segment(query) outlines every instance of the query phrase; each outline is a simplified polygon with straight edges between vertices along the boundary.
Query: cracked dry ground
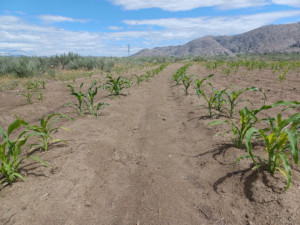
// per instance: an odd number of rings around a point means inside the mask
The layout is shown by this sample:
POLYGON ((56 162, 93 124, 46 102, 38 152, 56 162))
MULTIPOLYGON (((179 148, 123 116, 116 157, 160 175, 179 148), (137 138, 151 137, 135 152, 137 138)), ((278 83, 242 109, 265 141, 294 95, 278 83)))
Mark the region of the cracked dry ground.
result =
MULTIPOLYGON (((0 93, 1 108, 0 113, 1 126, 7 127, 16 114, 30 123, 37 123, 43 114, 58 112, 65 113, 75 118, 75 123, 59 122, 73 131, 71 132, 59 131, 56 135, 69 141, 69 146, 55 146, 47 152, 37 154, 52 166, 51 170, 30 161, 23 167, 22 173, 26 175, 26 182, 18 182, 1 190, 0 205, 0 224, 49 225, 63 224, 144 225, 233 224, 300 224, 299 170, 293 170, 293 185, 287 192, 281 192, 285 184, 281 175, 273 176, 263 170, 259 173, 251 170, 251 162, 246 160, 234 168, 232 166, 233 160, 246 153, 231 145, 227 138, 219 138, 213 137, 221 128, 206 126, 214 120, 206 117, 207 113, 204 109, 198 108, 199 102, 192 89, 190 96, 185 96, 183 90, 171 82, 171 76, 182 64, 171 64, 149 82, 130 88, 128 95, 112 99, 107 97, 104 91, 99 94, 99 100, 110 103, 110 107, 105 108, 98 118, 90 116, 79 117, 69 108, 63 106, 67 103, 75 100, 61 82, 48 83, 45 101, 31 105, 26 104, 23 99, 15 96, 15 91, 0 93)), ((289 75, 283 86, 277 78, 272 79, 272 71, 265 71, 260 75, 254 72, 242 77, 238 75, 224 76, 217 72, 212 82, 221 88, 234 83, 241 87, 258 86, 269 90, 272 101, 292 96, 293 100, 299 99, 299 77, 297 73, 289 75)), ((188 72, 206 76, 211 72, 198 65, 193 65, 188 72)), ((76 83, 90 84, 91 80, 82 79, 76 83)), ((251 93, 248 97, 258 101, 257 95, 251 93)))

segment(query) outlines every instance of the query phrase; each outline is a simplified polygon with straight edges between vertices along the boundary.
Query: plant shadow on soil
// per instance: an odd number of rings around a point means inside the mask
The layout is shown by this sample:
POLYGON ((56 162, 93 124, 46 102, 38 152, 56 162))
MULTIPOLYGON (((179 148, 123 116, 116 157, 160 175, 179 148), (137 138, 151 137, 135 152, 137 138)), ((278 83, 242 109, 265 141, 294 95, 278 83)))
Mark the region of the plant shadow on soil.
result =
MULTIPOLYGON (((231 178, 234 176, 241 176, 237 180, 239 179, 242 184, 243 188, 243 192, 245 196, 249 201, 254 202, 258 201, 252 196, 255 196, 255 191, 253 190, 255 187, 255 183, 260 179, 265 187, 265 189, 271 189, 273 193, 280 194, 284 191, 275 186, 273 179, 278 181, 278 178, 274 177, 266 168, 262 167, 258 170, 252 170, 255 164, 251 163, 248 168, 232 172, 228 172, 225 176, 221 177, 214 182, 213 187, 214 191, 219 195, 218 187, 223 184, 226 180, 231 178)), ((234 162, 230 163, 224 163, 217 158, 222 155, 224 157, 226 152, 232 148, 237 146, 232 143, 222 143, 215 148, 211 150, 199 154, 192 157, 201 157, 210 154, 213 159, 222 165, 229 165, 229 166, 234 164, 234 162)), ((239 150, 246 152, 246 147, 239 150)), ((261 143, 253 143, 256 145, 261 146, 261 143)), ((263 203, 268 203, 267 201, 263 203)))
MULTIPOLYGON (((240 176, 240 178, 239 178, 243 185, 243 191, 245 196, 249 201, 253 202, 257 202, 257 200, 253 197, 254 195, 254 190, 255 186, 254 185, 260 178, 262 182, 266 189, 271 189, 274 193, 279 194, 283 193, 283 191, 278 189, 278 187, 274 186, 272 181, 268 178, 270 174, 265 168, 261 168, 258 170, 254 170, 253 172, 252 168, 254 165, 253 163, 249 168, 232 172, 227 173, 225 176, 221 177, 213 184, 213 188, 216 193, 220 194, 218 190, 218 187, 228 179, 229 179, 234 176, 240 176)), ((272 176, 271 177, 277 179, 275 180, 279 179, 272 176)), ((268 201, 263 202, 268 204, 268 201)), ((274 200, 270 200, 269 202, 273 201, 274 200)))
POLYGON ((36 177, 47 177, 44 172, 45 171, 37 172, 37 170, 44 167, 44 165, 43 165, 38 162, 33 162, 28 164, 27 164, 19 168, 19 170, 21 173, 25 172, 26 176, 31 175, 35 176, 36 177))

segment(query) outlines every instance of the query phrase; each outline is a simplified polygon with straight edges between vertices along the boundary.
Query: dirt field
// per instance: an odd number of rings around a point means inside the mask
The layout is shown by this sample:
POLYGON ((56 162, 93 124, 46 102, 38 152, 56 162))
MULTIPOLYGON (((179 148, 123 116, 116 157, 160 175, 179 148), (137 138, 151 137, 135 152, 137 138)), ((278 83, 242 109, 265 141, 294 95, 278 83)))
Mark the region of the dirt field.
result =
MULTIPOLYGON (((295 167, 292 171, 292 186, 284 193, 285 179, 279 172, 273 176, 266 171, 251 171, 251 160, 243 160, 233 168, 233 163, 236 158, 246 154, 245 149, 241 150, 234 147, 228 137, 213 137, 219 132, 225 131, 228 125, 206 126, 215 119, 207 118, 207 110, 198 106, 204 103, 203 99, 199 100, 191 88, 189 96, 185 96, 181 86, 176 86, 171 79, 173 74, 183 64, 171 64, 148 82, 143 82, 123 91, 129 95, 112 98, 107 96, 107 91, 101 90, 96 99, 111 104, 105 108, 98 118, 91 116, 80 117, 71 109, 63 105, 76 100, 62 82, 47 83, 44 95, 46 100, 29 105, 22 96, 17 96, 18 90, 0 93, 0 126, 6 128, 14 119, 15 114, 32 124, 37 124, 42 115, 57 112, 67 114, 75 119, 74 123, 61 120, 61 124, 69 128, 71 132, 60 130, 54 136, 68 140, 70 146, 58 145, 54 146, 47 152, 41 152, 36 154, 51 165, 52 170, 29 160, 22 167, 21 173, 26 177, 26 182, 17 182, 10 186, 2 188, 0 200, 0 224, 49 225, 91 225, 95 224, 108 225, 151 225, 250 224, 300 224, 300 169, 295 167)), ((279 81, 278 75, 268 70, 260 70, 248 71, 242 68, 235 74, 221 75, 220 71, 210 71, 196 63, 188 69, 188 74, 196 74, 202 77, 216 73, 210 81, 218 88, 231 87, 233 83, 240 88, 254 86, 262 88, 268 96, 267 105, 280 100, 300 100, 300 80, 299 71, 290 71, 284 83, 279 81)), ((250 92, 242 96, 255 102, 254 107, 262 106, 262 94, 250 92)), ((84 81, 86 89, 93 79, 100 78, 96 75, 89 79, 77 79, 76 86, 84 81)), ((287 114, 296 113, 296 108, 287 112, 287 114)), ((269 115, 274 114, 278 110, 270 110, 269 115)), ((258 150, 263 152, 265 148, 257 146, 258 150)))

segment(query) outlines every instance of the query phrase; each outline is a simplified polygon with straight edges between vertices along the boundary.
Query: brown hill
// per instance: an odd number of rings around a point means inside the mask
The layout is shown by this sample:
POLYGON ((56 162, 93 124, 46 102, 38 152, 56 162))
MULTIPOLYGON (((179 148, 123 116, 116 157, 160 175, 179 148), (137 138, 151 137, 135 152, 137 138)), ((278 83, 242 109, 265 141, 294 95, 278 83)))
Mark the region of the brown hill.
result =
POLYGON ((186 56, 191 55, 195 56, 202 55, 232 55, 236 53, 259 53, 282 52, 300 52, 300 21, 299 23, 276 25, 270 25, 261 27, 242 34, 231 36, 207 36, 196 39, 183 45, 174 46, 158 47, 151 49, 144 49, 133 55, 134 56, 186 56))

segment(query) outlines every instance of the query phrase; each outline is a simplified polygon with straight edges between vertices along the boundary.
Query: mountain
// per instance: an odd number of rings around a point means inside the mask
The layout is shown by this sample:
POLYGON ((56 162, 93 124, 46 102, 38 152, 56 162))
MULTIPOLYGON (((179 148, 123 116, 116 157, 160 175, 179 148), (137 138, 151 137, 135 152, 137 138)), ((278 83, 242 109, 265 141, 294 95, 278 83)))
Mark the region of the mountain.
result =
POLYGON ((202 55, 230 55, 248 53, 260 53, 283 52, 300 52, 300 21, 299 23, 276 25, 270 25, 261 27, 242 34, 231 36, 207 36, 193 40, 184 45, 160 47, 157 47, 153 49, 144 49, 133 55, 134 56, 186 56, 191 55, 195 56, 202 55))

